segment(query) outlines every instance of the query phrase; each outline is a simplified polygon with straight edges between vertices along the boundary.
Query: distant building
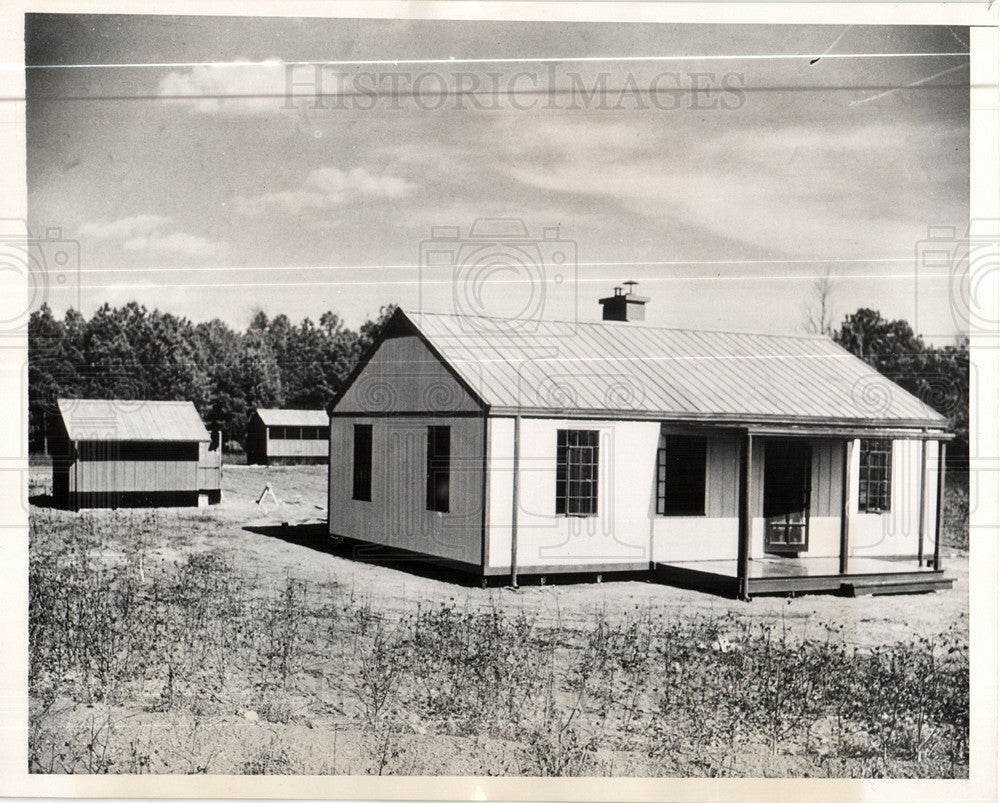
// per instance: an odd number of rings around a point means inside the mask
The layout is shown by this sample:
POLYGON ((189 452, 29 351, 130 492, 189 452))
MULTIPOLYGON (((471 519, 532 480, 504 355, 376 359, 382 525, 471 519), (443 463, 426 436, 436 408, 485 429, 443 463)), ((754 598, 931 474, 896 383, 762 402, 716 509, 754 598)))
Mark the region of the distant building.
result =
POLYGON ((247 463, 252 464, 272 465, 289 464, 327 463, 329 459, 329 419, 325 411, 308 409, 274 409, 258 408, 251 416, 247 429, 247 463))
POLYGON ((347 539, 390 547, 390 551, 487 577, 588 572, 643 571, 659 581, 737 595, 825 590, 853 594, 922 591, 951 586, 940 570, 939 545, 947 420, 825 336, 774 335, 657 328, 641 324, 647 299, 619 288, 604 300, 604 322, 515 321, 462 315, 397 312, 330 406, 329 533, 347 539))
POLYGON ((221 432, 210 435, 193 404, 188 401, 149 401, 58 399, 58 413, 49 419, 49 439, 53 463, 53 495, 56 503, 69 509, 168 506, 193 506, 218 503, 221 499, 221 432))

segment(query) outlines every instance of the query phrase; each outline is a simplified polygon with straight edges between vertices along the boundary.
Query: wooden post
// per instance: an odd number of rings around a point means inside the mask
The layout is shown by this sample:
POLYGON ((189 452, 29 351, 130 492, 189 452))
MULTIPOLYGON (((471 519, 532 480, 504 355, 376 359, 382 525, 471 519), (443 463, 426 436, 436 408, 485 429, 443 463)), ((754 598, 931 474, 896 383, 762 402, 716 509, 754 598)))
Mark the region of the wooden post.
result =
POLYGON ((740 480, 741 484, 739 519, 737 581, 739 598, 743 600, 749 600, 749 567, 750 545, 752 525, 752 503, 751 496, 752 484, 751 479, 753 466, 752 461, 752 452, 753 436, 748 430, 741 448, 740 480))
POLYGON ((934 570, 940 570, 940 543, 943 520, 945 485, 946 463, 946 441, 940 440, 938 450, 938 488, 936 504, 936 517, 933 562, 934 570))
POLYGON ((517 567, 517 536, 519 505, 519 486, 520 416, 516 415, 514 420, 512 476, 512 507, 511 530, 511 572, 510 576, 511 584, 514 588, 518 588, 517 567))
POLYGON ((489 564, 489 522, 488 509, 490 493, 489 477, 490 461, 489 422, 488 414, 484 411, 482 432, 483 438, 483 452, 481 492, 481 564, 484 584, 485 583, 489 564))
POLYGON ((850 495, 851 486, 850 479, 850 470, 853 448, 853 439, 848 439, 844 441, 843 458, 842 481, 842 500, 840 530, 840 541, 839 574, 846 574, 848 569, 849 549, 850 495))
POLYGON ((925 530, 926 484, 927 462, 927 441, 922 438, 920 453, 920 465, 921 477, 920 475, 918 514, 918 567, 923 567, 923 554, 925 530))

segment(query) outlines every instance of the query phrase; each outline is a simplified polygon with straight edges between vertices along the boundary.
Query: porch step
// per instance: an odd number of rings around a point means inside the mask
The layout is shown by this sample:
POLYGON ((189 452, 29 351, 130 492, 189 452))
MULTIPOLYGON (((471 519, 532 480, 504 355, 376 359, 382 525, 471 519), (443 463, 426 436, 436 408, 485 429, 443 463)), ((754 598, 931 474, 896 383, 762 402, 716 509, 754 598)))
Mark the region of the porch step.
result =
POLYGON ((929 592, 950 589, 954 583, 953 579, 938 575, 930 577, 886 577, 856 578, 848 582, 843 583, 842 588, 849 596, 905 594, 929 592))

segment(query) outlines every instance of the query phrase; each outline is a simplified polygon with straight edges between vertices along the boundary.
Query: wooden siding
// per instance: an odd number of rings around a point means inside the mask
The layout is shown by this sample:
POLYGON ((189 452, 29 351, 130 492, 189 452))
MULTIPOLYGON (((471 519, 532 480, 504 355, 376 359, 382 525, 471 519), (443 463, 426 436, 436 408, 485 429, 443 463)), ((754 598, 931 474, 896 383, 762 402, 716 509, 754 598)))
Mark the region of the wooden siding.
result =
POLYGON ((708 438, 706 461, 706 516, 710 518, 729 518, 738 516, 738 494, 740 439, 736 437, 724 436, 717 437, 712 436, 708 438))
POLYGON ((177 461, 173 460, 159 461, 91 461, 77 460, 74 492, 81 493, 153 491, 198 491, 197 461, 177 461))
POLYGON ((315 457, 326 458, 328 451, 328 439, 301 440, 273 439, 269 438, 267 442, 266 452, 267 458, 282 457, 315 457))
POLYGON ((411 417, 359 418, 336 417, 332 422, 330 446, 329 529, 331 534, 479 566, 482 560, 482 507, 484 431, 482 418, 411 417), (433 425, 451 426, 451 445, 449 511, 440 513, 426 510, 427 427, 433 425), (372 501, 353 500, 353 428, 355 424, 370 424, 372 428, 372 501))
POLYGON ((416 335, 388 338, 380 346, 335 408, 335 414, 353 413, 368 414, 425 413, 429 415, 446 415, 457 412, 476 412, 481 409, 476 401, 416 335))
POLYGON ((217 449, 210 449, 208 443, 200 443, 199 448, 199 460, 197 470, 197 486, 199 491, 217 491, 221 489, 221 470, 222 464, 221 443, 217 449))

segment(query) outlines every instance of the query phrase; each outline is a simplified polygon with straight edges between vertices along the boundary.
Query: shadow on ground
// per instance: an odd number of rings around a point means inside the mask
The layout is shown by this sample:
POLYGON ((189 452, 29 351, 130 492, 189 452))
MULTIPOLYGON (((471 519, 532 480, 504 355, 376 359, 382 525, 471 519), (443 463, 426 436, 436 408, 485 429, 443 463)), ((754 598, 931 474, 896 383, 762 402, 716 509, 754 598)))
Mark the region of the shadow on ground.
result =
MULTIPOLYGON (((269 526, 255 525, 244 526, 243 530, 357 562, 385 567, 422 577, 467 587, 501 587, 510 585, 510 574, 488 577, 485 582, 481 575, 439 565, 433 558, 407 551, 329 535, 324 521, 300 524, 286 524, 269 526)), ((610 574, 584 573, 541 575, 522 575, 517 578, 519 586, 544 585, 567 585, 596 582, 651 581, 649 572, 618 572, 610 574)))

